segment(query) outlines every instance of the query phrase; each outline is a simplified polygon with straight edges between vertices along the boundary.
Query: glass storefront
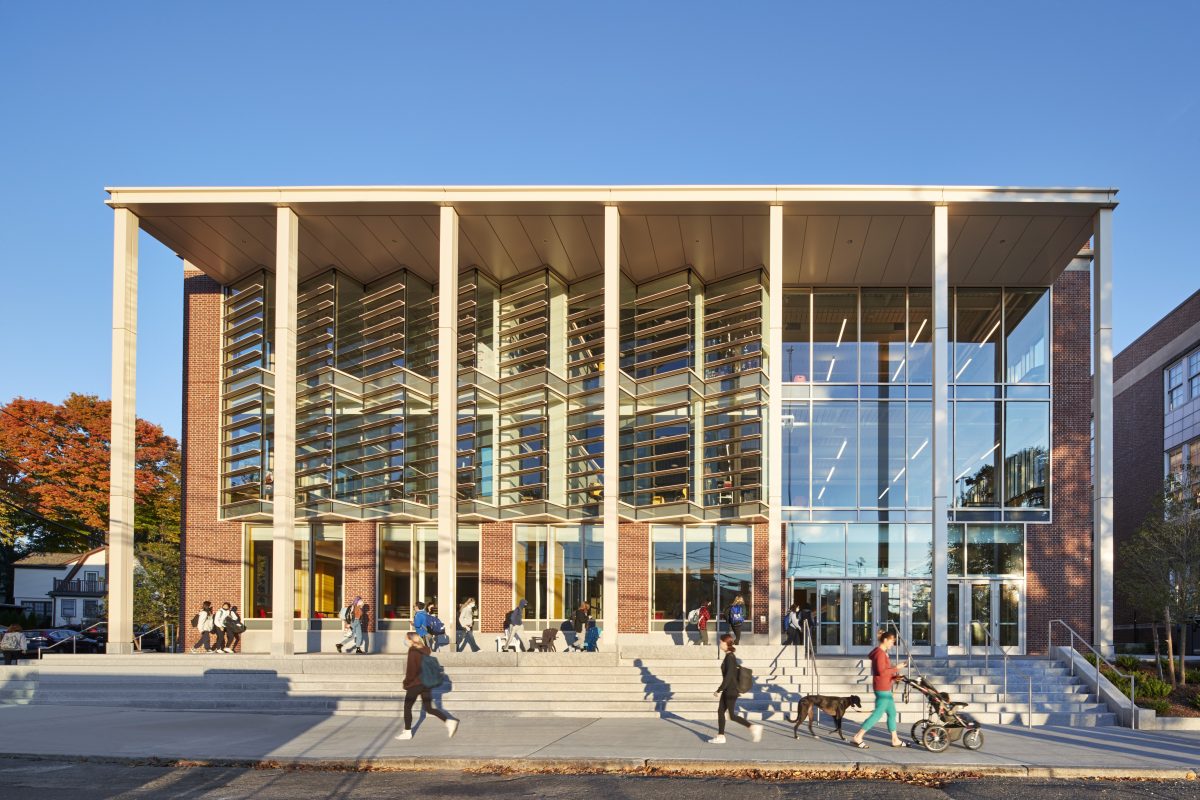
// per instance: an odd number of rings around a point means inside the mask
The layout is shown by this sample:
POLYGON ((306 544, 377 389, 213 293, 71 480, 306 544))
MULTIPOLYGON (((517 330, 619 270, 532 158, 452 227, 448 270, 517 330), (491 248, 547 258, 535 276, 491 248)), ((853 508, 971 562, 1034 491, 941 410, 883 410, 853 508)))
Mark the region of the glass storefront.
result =
MULTIPOLYGON (((344 559, 344 533, 341 525, 323 524, 306 524, 296 526, 296 540, 294 548, 295 618, 311 621, 319 625, 322 620, 334 622, 343 601, 344 559)), ((273 553, 272 530, 270 526, 250 525, 245 529, 244 596, 241 606, 246 619, 270 619, 272 615, 272 575, 273 553)), ((212 597, 214 605, 224 601, 212 597)))
POLYGON ((652 630, 677 629, 688 613, 706 600, 710 601, 714 619, 740 595, 744 600, 746 621, 752 622, 753 542, 753 528, 745 525, 691 526, 655 525, 651 527, 652 630))

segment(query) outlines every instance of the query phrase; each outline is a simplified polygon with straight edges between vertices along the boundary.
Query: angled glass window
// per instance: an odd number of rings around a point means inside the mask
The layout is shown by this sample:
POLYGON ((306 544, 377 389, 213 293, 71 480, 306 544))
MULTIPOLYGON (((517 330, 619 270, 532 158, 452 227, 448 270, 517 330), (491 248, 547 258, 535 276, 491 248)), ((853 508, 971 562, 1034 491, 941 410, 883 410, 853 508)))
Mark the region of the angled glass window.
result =
POLYGON ((862 383, 901 383, 905 381, 906 306, 904 289, 863 289, 862 294, 862 311, 861 340, 859 349, 860 363, 860 379, 862 383))
POLYGON ((932 341, 933 332, 932 317, 932 292, 927 289, 910 289, 908 304, 908 348, 906 369, 909 383, 931 383, 933 354, 932 341))
POLYGON ((809 422, 810 410, 808 401, 787 403, 783 404, 782 433, 782 469, 783 477, 782 498, 783 506, 805 508, 810 507, 810 427, 809 422))
POLYGON ((854 291, 838 291, 818 290, 813 297, 813 369, 815 381, 821 383, 855 383, 858 379, 858 294, 854 291))
POLYGON ((820 524, 792 523, 787 525, 787 565, 789 577, 828 576, 837 577, 846 575, 846 532, 844 524, 820 524))
POLYGON ((1050 292, 1045 289, 1010 289, 1005 291, 1005 325, 1006 381, 1011 384, 1020 383, 1048 383, 1050 379, 1049 365, 1050 311, 1050 292))
POLYGON ((857 402, 813 402, 812 419, 812 464, 813 496, 812 503, 814 508, 855 508, 857 504, 857 489, 856 474, 858 442, 857 415, 857 402))
POLYGON ((954 383, 996 383, 1002 380, 1000 355, 1001 321, 1001 291, 997 289, 959 289, 956 293, 956 316, 954 337, 954 383))
POLYGON ((1023 508, 1044 508, 1048 506, 1047 492, 1050 468, 1050 407, 1048 402, 1008 402, 1005 409, 1004 486, 1005 506, 1023 508))
POLYGON ((956 402, 954 410, 954 419, 955 507, 994 507, 998 505, 998 470, 1000 442, 1000 404, 995 402, 956 402))
POLYGON ((810 329, 811 317, 810 311, 811 295, 808 291, 788 290, 784 292, 783 305, 783 348, 784 382, 799 383, 811 383, 811 333, 810 329))

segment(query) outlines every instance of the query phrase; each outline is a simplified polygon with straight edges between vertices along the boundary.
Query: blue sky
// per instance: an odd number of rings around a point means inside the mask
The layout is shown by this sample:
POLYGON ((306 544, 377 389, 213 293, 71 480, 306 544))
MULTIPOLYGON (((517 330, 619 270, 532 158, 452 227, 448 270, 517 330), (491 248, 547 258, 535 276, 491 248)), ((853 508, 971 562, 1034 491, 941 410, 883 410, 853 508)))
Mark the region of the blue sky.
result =
MULTIPOLYGON (((1061 2, 953 3, 622 3, 455 3, 452 11, 399 3, 5 3, 0 6, 0 313, 7 334, 0 370, 0 403, 18 395, 61 401, 71 390, 109 396, 110 374, 112 214, 103 203, 105 185, 463 184, 512 183, 901 183, 1120 187, 1122 204, 1115 215, 1115 342, 1120 349, 1200 285, 1196 239, 1200 171, 1200 59, 1194 39, 1200 14, 1198 3, 1061 2)), ((181 267, 171 252, 142 236, 138 414, 180 432, 181 267)))

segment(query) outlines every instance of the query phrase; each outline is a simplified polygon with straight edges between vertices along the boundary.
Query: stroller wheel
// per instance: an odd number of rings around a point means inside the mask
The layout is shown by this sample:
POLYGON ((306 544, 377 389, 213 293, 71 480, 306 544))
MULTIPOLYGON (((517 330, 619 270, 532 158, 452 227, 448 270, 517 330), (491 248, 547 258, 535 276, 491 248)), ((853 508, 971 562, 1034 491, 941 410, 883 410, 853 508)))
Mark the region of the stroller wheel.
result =
POLYGON ((915 744, 920 745, 924 745, 923 736, 926 729, 930 724, 929 719, 922 719, 912 725, 911 733, 911 737, 915 744))
POLYGON ((948 732, 944 726, 930 724, 925 730, 922 738, 924 746, 928 751, 938 753, 942 752, 948 747, 949 741, 948 732))
POLYGON ((977 728, 966 732, 963 737, 963 745, 969 750, 979 750, 983 744, 983 735, 981 730, 977 728))

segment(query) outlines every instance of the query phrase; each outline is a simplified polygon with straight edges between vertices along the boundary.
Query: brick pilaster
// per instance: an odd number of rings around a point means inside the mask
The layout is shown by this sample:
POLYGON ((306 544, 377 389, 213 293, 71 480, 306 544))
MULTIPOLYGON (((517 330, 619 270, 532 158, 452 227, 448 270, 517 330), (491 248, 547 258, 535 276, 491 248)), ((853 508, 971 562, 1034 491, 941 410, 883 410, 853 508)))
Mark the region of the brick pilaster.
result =
POLYGON ((478 602, 480 629, 481 633, 499 633, 503 631, 502 622, 506 613, 512 609, 514 601, 513 568, 513 525, 509 522, 487 522, 480 526, 480 595, 478 602))
POLYGON ((188 622, 204 600, 212 601, 214 608, 227 601, 238 606, 244 618, 251 613, 244 606, 241 590, 244 544, 239 523, 219 521, 220 409, 220 379, 222 286, 192 267, 184 267, 184 325, 182 479, 183 484, 181 542, 182 551, 180 628, 186 648, 193 646, 199 638, 188 622))
POLYGON ((621 523, 619 536, 618 607, 618 633, 641 634, 649 632, 650 600, 650 557, 649 525, 644 523, 621 523))

